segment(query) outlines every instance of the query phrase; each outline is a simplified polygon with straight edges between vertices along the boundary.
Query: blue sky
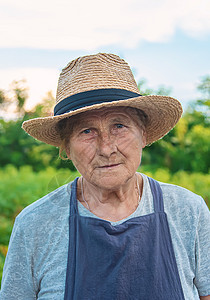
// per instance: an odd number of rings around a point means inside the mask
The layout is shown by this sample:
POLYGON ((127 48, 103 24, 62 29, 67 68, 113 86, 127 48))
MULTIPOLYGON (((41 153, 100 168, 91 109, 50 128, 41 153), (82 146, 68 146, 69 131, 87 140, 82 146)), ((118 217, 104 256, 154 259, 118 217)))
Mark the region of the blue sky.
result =
POLYGON ((55 96, 58 77, 61 70, 69 61, 79 56, 100 52, 109 52, 117 54, 126 60, 132 68, 137 82, 144 77, 147 81, 147 85, 151 88, 156 89, 161 85, 171 89, 170 95, 180 100, 185 109, 189 102, 199 97, 196 87, 203 76, 210 74, 210 64, 209 60, 210 48, 210 2, 205 0, 177 0, 176 2, 169 0, 108 0, 103 3, 103 7, 95 0, 86 1, 56 0, 52 1, 46 0, 38 0, 34 3, 23 0, 19 3, 14 0, 0 0, 0 89, 8 91, 12 81, 26 79, 26 83, 29 88, 29 98, 27 104, 28 109, 40 101, 50 89, 55 96))

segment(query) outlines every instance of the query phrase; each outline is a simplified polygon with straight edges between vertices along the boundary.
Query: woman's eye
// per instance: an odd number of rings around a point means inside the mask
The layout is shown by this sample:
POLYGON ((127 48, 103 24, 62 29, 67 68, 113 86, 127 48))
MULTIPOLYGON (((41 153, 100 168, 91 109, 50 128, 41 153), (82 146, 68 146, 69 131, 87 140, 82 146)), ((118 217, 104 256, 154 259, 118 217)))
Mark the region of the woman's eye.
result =
POLYGON ((122 124, 116 124, 116 127, 119 128, 123 128, 125 126, 122 124))
POLYGON ((85 129, 85 131, 84 129, 82 133, 87 134, 89 134, 91 131, 91 129, 85 129))

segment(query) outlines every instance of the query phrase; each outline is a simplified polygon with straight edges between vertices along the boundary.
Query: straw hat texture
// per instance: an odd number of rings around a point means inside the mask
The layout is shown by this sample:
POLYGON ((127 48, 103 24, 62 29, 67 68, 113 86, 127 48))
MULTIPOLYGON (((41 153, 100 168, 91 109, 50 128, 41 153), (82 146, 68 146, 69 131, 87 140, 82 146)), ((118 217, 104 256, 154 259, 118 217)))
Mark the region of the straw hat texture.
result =
POLYGON ((57 124, 61 119, 68 118, 76 114, 94 109, 98 109, 104 107, 112 107, 120 106, 133 107, 142 110, 147 117, 146 128, 147 140, 147 144, 151 144, 165 135, 174 127, 180 118, 182 113, 182 108, 180 102, 172 97, 157 95, 141 96, 133 75, 129 66, 124 60, 114 54, 98 53, 99 54, 80 57, 70 62, 61 72, 58 83, 56 99, 56 104, 54 110, 54 116, 39 118, 28 120, 23 123, 22 127, 28 134, 37 139, 51 145, 58 146, 62 145, 59 133, 57 129, 57 124))

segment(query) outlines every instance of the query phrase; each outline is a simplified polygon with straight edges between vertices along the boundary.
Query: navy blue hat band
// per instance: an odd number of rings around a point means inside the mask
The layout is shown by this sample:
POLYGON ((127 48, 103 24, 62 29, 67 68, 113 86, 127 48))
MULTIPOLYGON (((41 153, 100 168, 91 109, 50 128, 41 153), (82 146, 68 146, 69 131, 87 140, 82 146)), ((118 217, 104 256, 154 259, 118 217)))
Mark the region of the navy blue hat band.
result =
POLYGON ((54 116, 63 114, 76 110, 80 108, 102 103, 107 102, 112 102, 122 100, 126 100, 130 98, 133 98, 141 96, 140 94, 126 90, 122 89, 109 88, 107 89, 100 89, 83 92, 76 94, 73 95, 64 99, 57 104, 54 109, 54 116))

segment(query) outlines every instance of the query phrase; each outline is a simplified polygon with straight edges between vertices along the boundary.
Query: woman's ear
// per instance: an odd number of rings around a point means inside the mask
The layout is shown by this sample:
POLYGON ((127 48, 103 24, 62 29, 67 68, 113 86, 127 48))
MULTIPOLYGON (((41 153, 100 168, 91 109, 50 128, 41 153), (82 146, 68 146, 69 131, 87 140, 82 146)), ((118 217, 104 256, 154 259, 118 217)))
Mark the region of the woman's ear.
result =
POLYGON ((70 153, 70 149, 69 145, 67 145, 69 146, 65 145, 65 151, 68 158, 69 159, 71 159, 70 153))
POLYGON ((67 156, 69 160, 71 160, 70 151, 70 143, 69 142, 65 142, 65 144, 64 148, 67 156))
POLYGON ((143 128, 142 130, 142 149, 145 148, 147 139, 146 132, 143 128))

